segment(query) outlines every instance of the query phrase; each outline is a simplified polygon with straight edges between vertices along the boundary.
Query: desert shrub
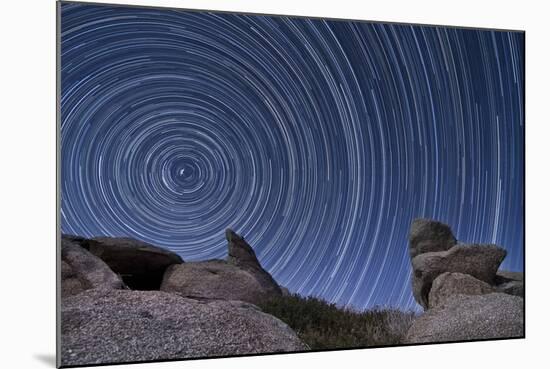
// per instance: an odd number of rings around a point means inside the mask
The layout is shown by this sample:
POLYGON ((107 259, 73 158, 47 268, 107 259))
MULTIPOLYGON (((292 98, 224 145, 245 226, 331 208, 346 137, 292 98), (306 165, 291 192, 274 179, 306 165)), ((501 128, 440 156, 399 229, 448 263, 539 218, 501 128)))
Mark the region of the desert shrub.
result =
POLYGON ((297 294, 285 296, 276 296, 262 302, 258 305, 263 311, 276 317, 288 324, 309 347, 313 350, 395 345, 400 344, 403 336, 406 332, 414 319, 414 313, 390 309, 374 309, 361 312, 339 307, 336 305, 314 297, 303 297, 297 294))

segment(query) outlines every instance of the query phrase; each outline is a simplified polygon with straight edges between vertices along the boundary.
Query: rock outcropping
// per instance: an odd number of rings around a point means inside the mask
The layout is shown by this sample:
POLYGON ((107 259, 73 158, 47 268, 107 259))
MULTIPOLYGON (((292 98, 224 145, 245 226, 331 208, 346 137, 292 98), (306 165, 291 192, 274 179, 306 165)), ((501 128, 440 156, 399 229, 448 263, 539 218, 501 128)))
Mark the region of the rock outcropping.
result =
POLYGON ((523 274, 497 270, 507 253, 504 249, 494 245, 464 244, 457 242, 450 228, 442 223, 425 219, 418 219, 412 223, 409 244, 413 273, 413 294, 416 300, 426 311, 421 317, 417 318, 410 328, 405 339, 405 343, 442 342, 481 339, 520 337, 524 335, 523 309, 523 274))
POLYGON ((481 245, 473 244, 471 245, 456 245, 445 251, 428 252, 420 254, 412 259, 413 271, 413 292, 416 300, 425 308, 429 307, 428 297, 434 279, 445 272, 452 272, 466 274, 488 283, 493 283, 499 266, 506 254, 505 250, 495 245, 481 245))
POLYGON ((138 241, 125 238, 100 238, 88 239, 72 236, 62 236, 61 287, 61 362, 62 366, 130 362, 154 360, 281 352, 303 351, 309 349, 289 326, 273 316, 262 312, 258 307, 248 302, 282 292, 279 286, 261 266, 252 248, 239 236, 229 229, 226 234, 229 252, 228 260, 217 260, 184 263, 179 256, 166 250, 138 241))
POLYGON ((167 292, 177 292, 183 296, 195 298, 202 298, 232 300, 238 300, 255 303, 266 297, 283 294, 281 289, 268 272, 262 268, 252 248, 246 243, 244 239, 229 229, 225 232, 228 243, 228 260, 213 260, 172 265, 166 272, 160 289, 167 292))
POLYGON ((74 295, 89 289, 99 289, 103 290, 120 289, 126 288, 121 278, 108 267, 102 260, 95 256, 75 242, 68 238, 63 238, 61 245, 61 294, 62 298, 74 295))
POLYGON ((120 275, 124 281, 131 289, 142 290, 158 290, 160 286, 165 271, 170 265, 183 263, 182 259, 179 255, 165 249, 151 245, 142 241, 129 238, 122 238, 100 237, 89 239, 71 236, 64 236, 63 238, 78 244, 85 249, 105 262, 111 270, 120 275))

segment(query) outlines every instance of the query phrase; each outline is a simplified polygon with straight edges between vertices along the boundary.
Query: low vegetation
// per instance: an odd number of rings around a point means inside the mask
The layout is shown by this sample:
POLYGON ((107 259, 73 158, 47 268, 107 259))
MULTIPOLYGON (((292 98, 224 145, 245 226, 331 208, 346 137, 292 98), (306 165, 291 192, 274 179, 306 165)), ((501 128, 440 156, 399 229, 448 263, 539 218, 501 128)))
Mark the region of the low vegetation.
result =
POLYGON ((276 317, 288 324, 312 350, 317 350, 377 346, 398 345, 411 324, 415 315, 411 312, 405 312, 389 309, 376 309, 360 312, 336 306, 336 305, 314 297, 303 297, 297 294, 273 297, 258 304, 263 311, 276 317))

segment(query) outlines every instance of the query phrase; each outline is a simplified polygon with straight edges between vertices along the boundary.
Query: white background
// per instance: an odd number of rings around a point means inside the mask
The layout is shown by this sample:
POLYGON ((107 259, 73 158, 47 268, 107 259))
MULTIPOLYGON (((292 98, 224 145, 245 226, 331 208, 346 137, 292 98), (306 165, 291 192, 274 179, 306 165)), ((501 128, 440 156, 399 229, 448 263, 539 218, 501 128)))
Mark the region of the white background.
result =
MULTIPOLYGON (((347 351, 319 353, 145 364, 116 367, 155 368, 224 368, 339 367, 391 368, 398 366, 425 368, 447 368, 484 367, 515 368, 526 366, 543 367, 548 365, 549 315, 548 294, 549 244, 547 236, 549 225, 548 177, 550 153, 548 108, 549 66, 549 11, 544 9, 545 1, 469 0, 444 1, 440 0, 380 0, 372 1, 350 0, 326 1, 270 0, 131 1, 127 1, 134 4, 329 17, 451 25, 488 27, 526 30, 527 70, 526 120, 527 134, 527 233, 526 247, 527 323, 525 340, 518 340, 347 351)), ((1 76, 0 191, 1 298, 0 305, 0 367, 7 368, 53 367, 55 351, 55 119, 55 4, 53 0, 19 1, 11 0, 2 2, 0 29, 1 44, 1 76)))

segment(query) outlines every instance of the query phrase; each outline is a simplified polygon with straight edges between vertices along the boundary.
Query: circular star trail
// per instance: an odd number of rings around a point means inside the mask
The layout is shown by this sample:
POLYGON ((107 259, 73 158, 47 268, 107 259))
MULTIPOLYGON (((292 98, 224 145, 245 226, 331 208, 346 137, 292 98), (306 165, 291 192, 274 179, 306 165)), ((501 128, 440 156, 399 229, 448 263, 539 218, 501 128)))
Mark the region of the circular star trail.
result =
POLYGON ((61 5, 61 168, 62 232, 87 236, 129 236, 171 249, 188 261, 224 257, 227 249, 223 231, 229 226, 246 237, 267 270, 289 290, 362 309, 380 306, 418 309, 411 294, 407 235, 410 222, 417 217, 435 218, 450 225, 461 241, 497 243, 509 251, 503 266, 514 271, 523 269, 523 163, 524 141, 523 112, 523 33, 316 19, 73 4, 61 5))

